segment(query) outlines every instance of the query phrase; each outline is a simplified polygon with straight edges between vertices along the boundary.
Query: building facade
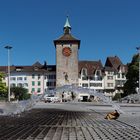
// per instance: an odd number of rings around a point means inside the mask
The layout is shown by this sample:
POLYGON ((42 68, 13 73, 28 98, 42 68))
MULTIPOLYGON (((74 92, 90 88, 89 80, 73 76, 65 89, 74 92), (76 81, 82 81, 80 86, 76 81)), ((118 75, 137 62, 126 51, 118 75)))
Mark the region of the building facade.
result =
POLYGON ((100 92, 103 92, 104 88, 104 78, 103 67, 101 62, 100 60, 98 61, 79 61, 79 86, 82 87, 87 88, 94 89, 100 92))
POLYGON ((77 85, 78 87, 78 53, 80 46, 80 40, 77 39, 71 35, 71 27, 68 20, 68 18, 67 16, 66 22, 63 29, 64 29, 64 33, 59 39, 55 40, 54 39, 54 43, 56 51, 56 85, 57 87, 65 85, 77 85))
POLYGON ((105 84, 104 91, 105 95, 109 96, 113 96, 117 93, 123 93, 123 88, 124 84, 126 81, 127 66, 123 64, 119 58, 120 57, 115 56, 113 57, 107 57, 106 62, 104 68, 105 77, 104 78, 105 84))
MULTIPOLYGON (((48 90, 54 89, 56 86, 56 67, 55 65, 51 65, 47 66, 48 65, 42 65, 38 62, 37 62, 31 66, 11 66, 10 69, 11 70, 10 75, 10 87, 14 87, 18 86, 19 87, 23 87, 27 89, 30 94, 42 94, 48 90)), ((8 82, 7 67, 5 66, 0 66, 0 72, 5 73, 6 76, 4 80, 5 81, 7 86, 8 86, 8 82)))
MULTIPOLYGON (((100 92, 105 92, 103 93, 107 96, 113 96, 117 93, 123 93, 123 89, 122 91, 123 86, 126 81, 127 66, 123 64, 119 58, 119 57, 115 56, 111 57, 107 57, 105 65, 103 66, 101 61, 94 61, 82 60, 84 61, 79 60, 79 55, 78 57, 80 46, 80 40, 79 40, 72 36, 71 31, 71 27, 69 23, 68 17, 67 16, 66 22, 63 29, 64 33, 61 37, 56 40, 54 40, 54 43, 56 51, 56 65, 49 65, 45 62, 43 65, 38 62, 30 66, 10 66, 10 86, 13 87, 18 86, 22 87, 27 88, 29 93, 34 94, 41 94, 45 93, 49 88, 49 90, 65 85, 73 85, 86 88, 94 89, 100 92)), ((4 72, 6 76, 4 80, 8 86, 8 75, 7 66, 0 66, 0 72, 4 72)))

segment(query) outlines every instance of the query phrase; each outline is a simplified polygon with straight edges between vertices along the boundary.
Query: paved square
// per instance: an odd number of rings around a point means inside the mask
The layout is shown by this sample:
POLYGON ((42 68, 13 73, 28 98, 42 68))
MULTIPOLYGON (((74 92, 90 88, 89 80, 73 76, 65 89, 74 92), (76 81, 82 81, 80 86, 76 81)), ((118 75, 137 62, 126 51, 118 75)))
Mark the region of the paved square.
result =
MULTIPOLYGON (((107 111, 111 110, 111 107, 103 106, 96 106, 91 104, 79 103, 62 103, 58 104, 46 103, 48 104, 42 103, 38 103, 35 108, 25 113, 20 116, 11 117, 9 116, 5 117, 0 115, 0 140, 25 140, 23 139, 30 140, 115 140, 113 139, 120 140, 140 140, 140 129, 139 125, 133 124, 131 123, 137 121, 136 118, 139 119, 139 115, 136 111, 138 111, 135 106, 135 112, 131 112, 131 117, 127 114, 123 115, 123 113, 118 120, 113 120, 109 121, 103 118, 107 111)), ((132 109, 132 107, 129 108, 132 109)))

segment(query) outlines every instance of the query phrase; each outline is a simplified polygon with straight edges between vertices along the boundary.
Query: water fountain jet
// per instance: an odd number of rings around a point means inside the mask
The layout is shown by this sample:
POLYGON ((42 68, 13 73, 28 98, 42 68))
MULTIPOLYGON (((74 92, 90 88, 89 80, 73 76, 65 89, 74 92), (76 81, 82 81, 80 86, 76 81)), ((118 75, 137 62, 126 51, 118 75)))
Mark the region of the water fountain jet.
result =
MULTIPOLYGON (((52 91, 57 95, 55 96, 59 96, 60 98, 62 97, 62 93, 65 93, 63 92, 67 93, 72 92, 77 95, 76 98, 80 96, 79 95, 83 93, 83 94, 87 94, 91 96, 91 95, 99 98, 101 103, 106 104, 113 105, 111 106, 115 109, 113 110, 117 110, 121 113, 123 113, 125 112, 121 110, 119 105, 110 100, 109 97, 105 96, 104 93, 100 92, 98 92, 94 89, 90 89, 81 87, 79 87, 72 85, 63 85, 65 86, 58 87, 52 91)), ((78 102, 78 99, 77 100, 78 102)))
POLYGON ((12 116, 15 115, 20 114, 25 111, 32 109, 32 108, 39 99, 38 96, 32 95, 30 99, 26 100, 19 101, 15 102, 5 102, 0 104, 0 115, 8 116, 12 116))

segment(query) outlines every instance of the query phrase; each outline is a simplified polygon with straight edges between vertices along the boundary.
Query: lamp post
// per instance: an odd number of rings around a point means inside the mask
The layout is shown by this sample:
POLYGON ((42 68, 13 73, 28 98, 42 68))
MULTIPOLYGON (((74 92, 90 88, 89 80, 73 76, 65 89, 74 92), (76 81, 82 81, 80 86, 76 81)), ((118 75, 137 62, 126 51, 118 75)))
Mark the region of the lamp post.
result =
POLYGON ((139 67, 139 88, 138 92, 140 95, 140 47, 135 48, 138 50, 138 55, 139 67))
POLYGON ((8 52, 8 100, 10 103, 10 50, 13 48, 10 46, 5 46, 5 50, 6 48, 8 52))

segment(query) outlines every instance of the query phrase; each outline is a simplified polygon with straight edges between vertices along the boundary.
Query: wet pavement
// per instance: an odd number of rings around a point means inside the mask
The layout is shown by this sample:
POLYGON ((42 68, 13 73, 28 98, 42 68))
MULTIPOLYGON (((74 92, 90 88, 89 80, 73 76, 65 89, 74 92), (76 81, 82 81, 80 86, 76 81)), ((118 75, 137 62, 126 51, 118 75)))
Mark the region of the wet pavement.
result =
POLYGON ((0 140, 140 140, 140 121, 139 107, 130 107, 124 108, 127 114, 121 114, 119 120, 108 120, 104 119, 105 114, 112 109, 110 106, 99 106, 90 104, 78 103, 64 103, 56 104, 46 103, 48 104, 42 103, 38 103, 33 109, 29 111, 18 116, 0 116, 0 140))

